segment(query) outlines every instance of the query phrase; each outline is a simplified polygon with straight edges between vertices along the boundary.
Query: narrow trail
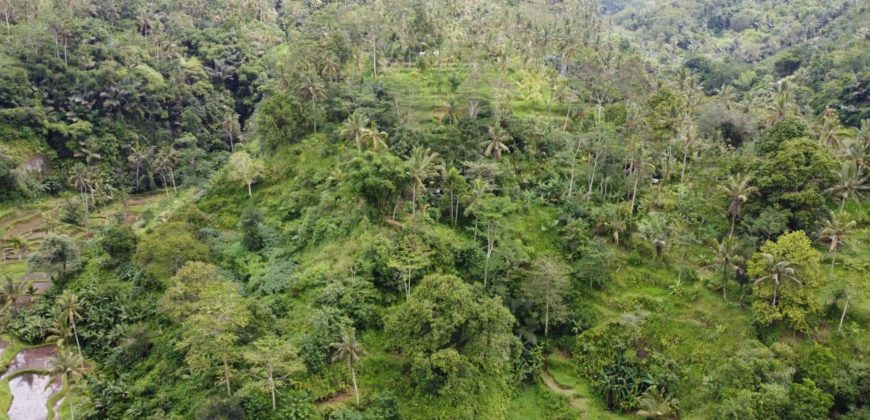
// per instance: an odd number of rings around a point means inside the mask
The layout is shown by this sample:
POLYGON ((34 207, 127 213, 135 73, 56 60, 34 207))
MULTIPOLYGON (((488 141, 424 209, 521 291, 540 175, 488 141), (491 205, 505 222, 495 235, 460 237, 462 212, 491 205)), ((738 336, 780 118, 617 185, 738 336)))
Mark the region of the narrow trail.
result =
POLYGON ((570 406, 579 412, 584 417, 587 413, 587 403, 585 398, 578 396, 576 391, 572 389, 568 389, 561 387, 549 373, 546 369, 542 370, 540 375, 543 382, 552 392, 562 395, 568 398, 570 406))

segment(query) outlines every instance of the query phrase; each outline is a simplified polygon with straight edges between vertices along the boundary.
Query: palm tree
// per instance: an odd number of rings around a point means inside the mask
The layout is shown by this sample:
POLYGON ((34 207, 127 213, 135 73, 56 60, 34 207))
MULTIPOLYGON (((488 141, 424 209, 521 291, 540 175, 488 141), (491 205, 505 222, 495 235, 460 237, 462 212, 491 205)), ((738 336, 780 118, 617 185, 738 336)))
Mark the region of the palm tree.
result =
POLYGON ((6 241, 10 247, 16 252, 17 260, 21 261, 23 257, 23 253, 28 249, 28 245, 27 241, 23 238, 19 236, 12 236, 14 237, 7 238, 6 241))
POLYGON ((80 192, 85 213, 85 218, 87 221, 88 205, 88 198, 87 191, 91 189, 94 181, 91 171, 86 167, 80 163, 78 163, 73 168, 67 182, 80 192))
POLYGON ((412 151, 410 156, 406 162, 409 169, 409 173, 412 179, 411 190, 412 188, 412 215, 416 214, 415 212, 417 204, 418 193, 422 193, 426 190, 425 181, 433 176, 437 174, 438 167, 435 162, 438 160, 438 153, 433 152, 427 147, 417 146, 412 151))
POLYGON ((365 114, 358 110, 356 110, 345 120, 339 133, 341 137, 347 140, 352 140, 360 152, 362 151, 366 138, 366 133, 369 122, 369 118, 365 114))
POLYGON ((75 420, 74 401, 72 397, 72 392, 74 387, 75 381, 85 373, 86 369, 83 358, 80 354, 76 354, 65 349, 61 348, 51 361, 52 368, 48 371, 52 379, 45 387, 49 387, 56 379, 61 379, 66 389, 66 396, 70 409, 71 420, 75 420))
POLYGON ((727 110, 731 111, 734 100, 734 90, 732 85, 727 85, 723 84, 720 88, 716 89, 716 92, 720 100, 727 110))
MULTIPOLYGON (((319 78, 306 74, 305 74, 300 77, 297 87, 300 97, 304 100, 312 103, 312 109, 316 108, 318 101, 322 99, 326 98, 327 94, 322 82, 319 78)), ((312 118, 314 132, 317 132, 317 127, 316 118, 312 118)))
POLYGON ((754 284, 758 284, 765 281, 769 281, 773 283, 773 296, 772 305, 777 306, 778 288, 787 281, 792 281, 802 286, 802 283, 797 276, 797 274, 792 261, 766 253, 761 254, 765 261, 767 266, 765 275, 760 277, 755 280, 754 284))
POLYGON ((22 282, 17 282, 7 275, 8 276, 4 276, 4 283, 0 289, 0 301, 2 304, 3 308, 10 307, 13 313, 17 313, 16 303, 21 297, 26 296, 29 285, 22 282))
POLYGON ((829 244, 829 251, 831 254, 830 278, 833 278, 834 267, 839 249, 844 245, 848 245, 849 240, 851 235, 857 227, 857 222, 853 220, 848 222, 844 213, 841 213, 825 221, 819 235, 820 239, 824 242, 829 244))
POLYGON ((835 299, 843 301, 843 310, 840 317, 837 332, 841 333, 842 328, 844 321, 848 308, 851 297, 852 299, 853 292, 848 289, 840 289, 836 293, 835 299))
POLYGON ((372 122, 370 128, 365 129, 364 133, 364 137, 370 144, 372 148, 376 150, 382 147, 386 148, 388 135, 387 132, 379 131, 374 122, 372 122))
POLYGON ((157 171, 160 175, 163 182, 165 192, 168 196, 168 186, 170 182, 174 190, 177 194, 177 187, 175 181, 174 171, 177 163, 178 153, 171 145, 164 145, 156 155, 154 164, 157 171), (167 182, 167 175, 169 178, 169 182, 167 182))
POLYGON ((837 148, 838 149, 842 147, 841 140, 842 138, 850 134, 850 130, 847 130, 842 127, 838 118, 835 110, 829 107, 824 112, 821 122, 818 127, 819 142, 824 145, 837 148))
POLYGON ((489 127, 489 139, 485 141, 481 142, 481 146, 485 148, 484 151, 485 156, 491 156, 498 160, 500 160, 502 153, 509 153, 510 149, 505 143, 511 140, 510 134, 498 125, 489 127))
POLYGON ((228 112, 225 117, 221 122, 221 127, 227 135, 230 143, 230 151, 234 153, 234 138, 236 134, 239 130, 239 123, 238 119, 233 112, 228 112))
POLYGON ((868 176, 863 175, 863 170, 850 162, 843 164, 839 171, 837 171, 837 182, 831 187, 825 190, 825 192, 839 195, 841 199, 839 208, 841 212, 850 196, 854 201, 860 205, 860 200, 863 194, 863 191, 870 190, 870 183, 868 183, 868 176))
POLYGON ((81 309, 81 303, 78 297, 71 290, 67 289, 58 297, 56 301, 68 323, 72 328, 73 334, 76 340, 77 347, 80 355, 82 352, 80 342, 77 334, 76 319, 82 319, 82 318, 79 312, 81 309))
MULTIPOLYGON (((465 201, 465 209, 462 216, 467 217, 475 211, 479 200, 488 194, 491 189, 491 185, 486 181, 480 178, 475 178, 470 184, 468 190, 460 197, 460 201, 465 201)), ((478 219, 475 217, 474 234, 474 239, 476 242, 478 230, 478 219)))
POLYGON ((648 388, 638 400, 638 406, 639 410, 635 413, 639 416, 649 418, 666 419, 678 418, 678 400, 670 397, 653 385, 648 388))
POLYGON ((332 343, 331 345, 335 350, 332 356, 332 361, 335 362, 347 359, 349 370, 352 376, 352 380, 357 404, 359 405, 360 401, 355 372, 353 365, 354 361, 358 361, 363 351, 361 344, 357 339, 355 335, 355 330, 351 327, 344 329, 341 333, 341 337, 339 342, 332 343))
POLYGON ((443 122, 448 119, 451 124, 455 124, 459 120, 460 110, 457 101, 451 97, 444 105, 442 109, 441 115, 439 119, 442 123, 443 122))
POLYGON ((138 143, 135 145, 130 147, 130 152, 127 157, 128 162, 134 164, 136 168, 135 172, 136 186, 138 190, 140 183, 140 174, 144 164, 149 160, 153 152, 153 148, 142 148, 138 143))
POLYGON ((55 342, 58 348, 62 348, 66 345, 66 340, 74 334, 64 316, 60 316, 56 318, 54 324, 48 328, 49 335, 46 338, 46 342, 55 342))
POLYGON ((727 301, 727 287, 729 270, 733 270, 736 272, 742 272, 743 270, 739 264, 743 259, 739 252, 739 244, 733 237, 729 236, 719 241, 714 242, 714 249, 715 253, 712 262, 708 267, 721 267, 723 276, 723 299, 727 301))
POLYGON ((724 185, 720 187, 726 194, 730 200, 728 211, 731 218, 731 228, 729 236, 733 236, 736 220, 741 213, 743 204, 748 201, 749 197, 758 192, 757 188, 749 185, 751 181, 751 176, 745 176, 733 175, 729 177, 724 185))
POLYGON ((83 141, 78 142, 79 146, 79 150, 75 151, 74 154, 75 157, 80 157, 84 158, 87 166, 90 167, 92 162, 98 160, 102 159, 102 155, 98 151, 99 147, 96 143, 96 138, 91 137, 83 141))

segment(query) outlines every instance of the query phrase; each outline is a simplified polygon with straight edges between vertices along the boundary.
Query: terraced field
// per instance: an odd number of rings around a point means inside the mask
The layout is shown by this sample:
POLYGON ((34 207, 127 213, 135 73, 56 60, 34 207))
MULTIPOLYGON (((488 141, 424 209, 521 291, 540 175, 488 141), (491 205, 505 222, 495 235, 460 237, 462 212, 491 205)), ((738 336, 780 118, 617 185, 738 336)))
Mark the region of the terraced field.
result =
MULTIPOLYGON (((0 277, 7 276, 20 281, 27 273, 27 260, 30 255, 40 249, 43 240, 50 233, 62 234, 78 240, 89 239, 99 227, 109 222, 119 213, 123 212, 125 223, 132 225, 140 225, 141 215, 147 210, 151 210, 157 219, 161 213, 177 203, 187 201, 175 196, 157 192, 130 197, 125 203, 117 202, 101 208, 91 214, 86 227, 60 222, 59 209, 63 201, 61 197, 0 209, 0 266, 0 277)), ((190 196, 188 192, 180 192, 179 196, 190 196)))

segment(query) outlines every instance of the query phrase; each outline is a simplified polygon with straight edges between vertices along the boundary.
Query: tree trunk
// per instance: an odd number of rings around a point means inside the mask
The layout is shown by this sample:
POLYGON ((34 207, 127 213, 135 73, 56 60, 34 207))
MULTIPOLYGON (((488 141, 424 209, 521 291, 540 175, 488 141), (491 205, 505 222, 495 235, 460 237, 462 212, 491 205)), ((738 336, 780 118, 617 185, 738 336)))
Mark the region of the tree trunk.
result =
POLYGON ((686 150, 683 157, 682 164, 680 182, 680 186, 682 187, 684 183, 685 174, 687 162, 688 150, 686 150))
POLYGON ((80 355, 82 355, 82 351, 77 333, 77 329, 75 321, 73 316, 70 316, 70 321, 73 328, 75 338, 78 350, 80 355))
POLYGON ((251 196, 252 198, 252 187, 251 189, 252 182, 247 182, 247 191, 250 199, 251 196))
POLYGON ((71 420, 75 420, 74 404, 72 392, 73 388, 68 376, 69 375, 65 375, 65 377, 67 384, 68 392, 67 392, 69 399, 70 414, 71 420))
POLYGON ((630 210, 630 214, 634 215, 633 214, 636 202, 636 196, 640 175, 639 171, 636 170, 634 180, 632 194, 630 210))
POLYGON ((734 232, 737 214, 735 213, 733 213, 731 219, 731 227, 729 237, 733 237, 733 232, 734 232))
POLYGON ((834 273, 834 269, 837 256, 837 252, 835 251, 833 252, 832 253, 832 259, 829 274, 829 278, 833 280, 834 273))
POLYGON ((549 302, 548 300, 545 304, 545 337, 549 336, 548 335, 548 330, 549 310, 549 302))
POLYGON ((232 396, 231 391, 230 374, 230 370, 228 361, 225 357, 223 360, 224 370, 224 376, 227 394, 228 394, 228 398, 232 396))
POLYGON ((415 216, 416 212, 417 194, 417 186, 416 182, 415 182, 412 188, 412 216, 415 216))
POLYGON ((775 308, 777 305, 777 299, 778 285, 775 284, 774 287, 774 291, 772 303, 775 308))
POLYGON ((269 372, 268 370, 269 379, 269 383, 271 395, 273 411, 276 411, 277 407, 276 402, 276 386, 275 386, 273 369, 270 362, 269 372))
POLYGON ((351 373, 352 377, 352 379, 357 405, 361 404, 360 403, 359 391, 358 390, 355 372, 353 368, 351 356, 348 356, 349 369, 351 373))
POLYGON ((596 170, 597 168, 598 157, 599 157, 598 153, 595 153, 589 181, 588 185, 588 189, 586 197, 587 203, 591 198, 592 193, 594 184, 596 170))
POLYGON ((728 279, 727 274, 728 276, 727 266, 726 266, 724 267, 723 268, 723 298, 727 303, 727 281, 728 279))
POLYGON ((489 265, 494 248, 494 241, 491 236, 490 226, 487 229, 487 249, 485 263, 484 284, 484 288, 488 287, 487 286, 488 272, 489 265))
POLYGON ((848 298, 847 298, 844 305, 843 311, 840 318, 837 333, 841 333, 842 328, 848 307, 849 302, 848 298))

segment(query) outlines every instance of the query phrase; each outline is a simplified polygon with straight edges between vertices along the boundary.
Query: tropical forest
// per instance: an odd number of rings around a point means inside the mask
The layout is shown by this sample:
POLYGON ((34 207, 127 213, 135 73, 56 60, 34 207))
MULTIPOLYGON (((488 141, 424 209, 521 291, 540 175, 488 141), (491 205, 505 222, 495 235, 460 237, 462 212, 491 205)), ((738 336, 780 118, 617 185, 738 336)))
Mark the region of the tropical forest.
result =
POLYGON ((870 3, 865 0, 0 0, 0 420, 87 419, 537 420, 552 419, 870 419, 870 3))

